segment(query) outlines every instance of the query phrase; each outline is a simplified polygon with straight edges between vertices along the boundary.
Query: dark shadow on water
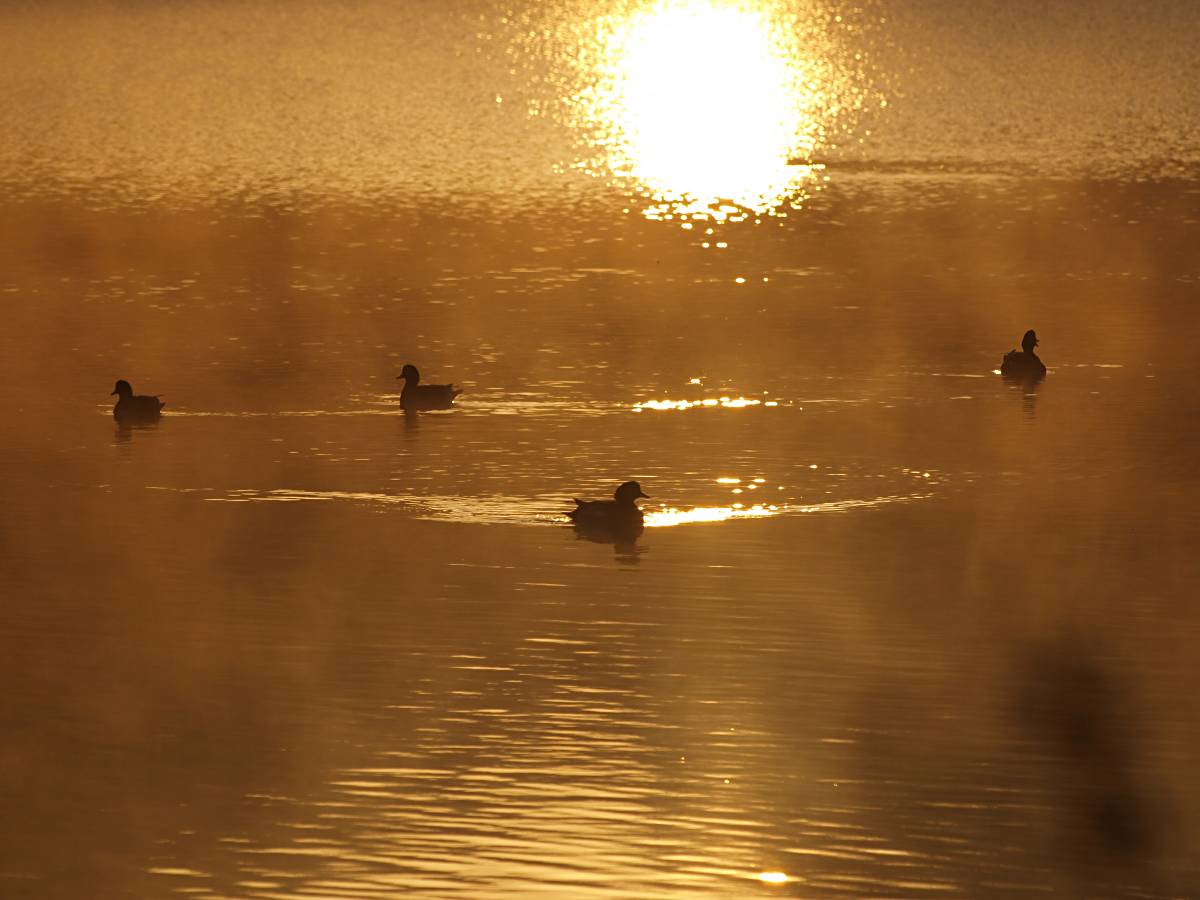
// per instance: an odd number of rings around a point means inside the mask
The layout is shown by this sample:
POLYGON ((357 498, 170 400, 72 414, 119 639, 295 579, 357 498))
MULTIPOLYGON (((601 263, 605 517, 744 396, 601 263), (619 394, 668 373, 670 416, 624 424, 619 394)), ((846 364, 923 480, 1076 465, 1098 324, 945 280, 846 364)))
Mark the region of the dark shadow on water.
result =
POLYGON ((1070 634, 1032 644, 1020 655, 1013 699, 1014 712, 1028 734, 1040 744, 1058 769, 1056 789, 1061 792, 1062 816, 1057 826, 1054 852, 1084 875, 1094 878, 1096 866, 1115 866, 1142 879, 1149 877, 1167 825, 1165 811, 1153 800, 1139 775, 1141 753, 1138 743, 1142 729, 1119 677, 1087 643, 1070 634))

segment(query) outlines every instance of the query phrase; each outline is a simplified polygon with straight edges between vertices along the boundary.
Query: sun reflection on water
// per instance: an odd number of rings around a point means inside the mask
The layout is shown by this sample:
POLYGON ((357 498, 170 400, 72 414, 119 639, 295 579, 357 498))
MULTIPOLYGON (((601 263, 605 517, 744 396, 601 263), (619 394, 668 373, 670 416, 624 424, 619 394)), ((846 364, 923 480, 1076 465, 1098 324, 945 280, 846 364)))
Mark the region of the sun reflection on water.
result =
POLYGON ((805 60, 771 19, 769 10, 711 0, 701 3, 666 0, 633 15, 608 35, 604 51, 609 68, 594 107, 613 127, 609 164, 615 176, 636 178, 658 201, 645 211, 650 216, 671 214, 736 218, 743 209, 761 213, 798 188, 799 181, 812 176, 813 167, 788 165, 793 156, 809 157, 814 146, 816 126, 811 111, 814 90, 805 60))
POLYGON ((820 2, 801 3, 790 0, 615 0, 583 18, 561 50, 568 73, 558 81, 566 120, 580 137, 581 157, 575 167, 617 181, 640 198, 641 214, 654 219, 723 222, 784 215, 821 184, 823 166, 814 160, 866 105, 872 91, 864 82, 862 53, 848 53, 839 45, 849 22, 820 2))
POLYGON ((682 411, 697 408, 720 408, 735 409, 760 406, 769 407, 778 407, 780 402, 772 400, 762 400, 754 398, 722 396, 718 398, 707 398, 696 400, 687 400, 655 399, 638 402, 632 406, 633 411, 638 412, 645 410, 664 411, 682 411))
POLYGON ((782 511, 780 507, 775 505, 759 504, 747 507, 739 503, 728 506, 698 507, 684 510, 668 507, 653 511, 647 510, 644 515, 644 524, 646 528, 661 527, 668 527, 686 524, 719 522, 737 518, 761 518, 779 515, 782 511))

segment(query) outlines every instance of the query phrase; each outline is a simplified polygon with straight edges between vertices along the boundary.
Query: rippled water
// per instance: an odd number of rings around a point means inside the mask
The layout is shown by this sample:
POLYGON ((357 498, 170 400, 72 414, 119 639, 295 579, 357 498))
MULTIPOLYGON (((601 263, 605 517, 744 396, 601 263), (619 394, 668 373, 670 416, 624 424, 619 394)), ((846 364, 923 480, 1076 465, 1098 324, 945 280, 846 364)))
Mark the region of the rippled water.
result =
POLYGON ((8 424, 0 443, 0 605, 2 897, 327 897, 1195 896, 1200 890, 1194 646, 1198 637, 1196 295, 1195 62, 1200 19, 1187 4, 1096 4, 1085 14, 1020 4, 606 4, 239 4, 53 5, 0 12, 0 100, 10 113, 0 144, 0 404, 8 424), (634 543, 584 541, 560 517, 575 496, 602 497, 628 477, 643 484, 648 528, 634 543), (404 362, 466 389, 453 410, 401 415, 395 377, 404 362), (1004 383, 992 370, 1031 325, 1051 374, 1034 389, 1004 383), (161 424, 118 428, 107 395, 117 377, 168 401, 161 424), (657 130, 660 99, 677 119, 657 130))

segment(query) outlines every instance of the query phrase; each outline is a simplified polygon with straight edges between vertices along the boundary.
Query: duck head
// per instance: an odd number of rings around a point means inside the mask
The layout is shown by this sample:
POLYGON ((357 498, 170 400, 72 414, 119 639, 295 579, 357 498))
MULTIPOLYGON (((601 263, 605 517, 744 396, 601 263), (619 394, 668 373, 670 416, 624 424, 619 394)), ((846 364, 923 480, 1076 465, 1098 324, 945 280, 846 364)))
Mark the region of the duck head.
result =
POLYGON ((122 397, 129 397, 133 395, 133 390, 129 382, 122 380, 118 380, 115 384, 114 389, 109 396, 115 395, 122 397))
POLYGON ((643 498, 649 499, 648 495, 644 494, 638 482, 634 481, 629 481, 620 485, 614 492, 614 499, 619 504, 636 505, 636 499, 643 498))
POLYGON ((1030 329, 1024 334, 1021 345, 1022 349, 1025 353, 1032 354, 1039 342, 1034 330, 1030 329))
POLYGON ((414 385, 419 383, 420 376, 416 367, 410 364, 403 365, 401 373, 396 380, 403 380, 414 385))

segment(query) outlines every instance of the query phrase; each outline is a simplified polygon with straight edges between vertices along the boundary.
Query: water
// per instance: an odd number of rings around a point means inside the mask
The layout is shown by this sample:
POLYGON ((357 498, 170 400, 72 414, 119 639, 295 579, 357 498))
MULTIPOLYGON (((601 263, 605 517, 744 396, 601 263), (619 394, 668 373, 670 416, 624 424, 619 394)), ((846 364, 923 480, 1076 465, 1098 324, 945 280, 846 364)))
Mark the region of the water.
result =
MULTIPOLYGON (((4 11, 1 98, 10 114, 0 148, 0 392, 4 513, 0 518, 2 722, 0 895, 18 897, 330 897, 1193 896, 1200 890, 1194 647, 1197 639, 1196 286, 1195 53, 1200 20, 1187 4, 1098 4, 1085 17, 1023 4, 892 4, 860 10, 745 4, 758 19, 720 19, 719 35, 778 53, 778 68, 718 65, 703 3, 677 28, 638 5, 258 5, 55 6, 4 11), (621 117, 689 79, 638 95, 645 36, 687 35, 693 65, 735 99, 781 78, 788 100, 695 147, 706 165, 660 166, 688 149, 688 121, 621 117), (558 517, 575 496, 604 497, 626 477, 643 483, 649 528, 632 546, 582 541, 558 517), (395 377, 405 361, 466 389, 453 411, 400 416, 395 377), (169 403, 158 426, 116 427, 107 393, 120 376, 169 403), (1031 326, 1051 373, 1035 390, 1006 384, 991 372, 1031 326), (791 102, 817 76, 828 90, 791 102)), ((684 90, 671 108, 702 118, 684 90)))

